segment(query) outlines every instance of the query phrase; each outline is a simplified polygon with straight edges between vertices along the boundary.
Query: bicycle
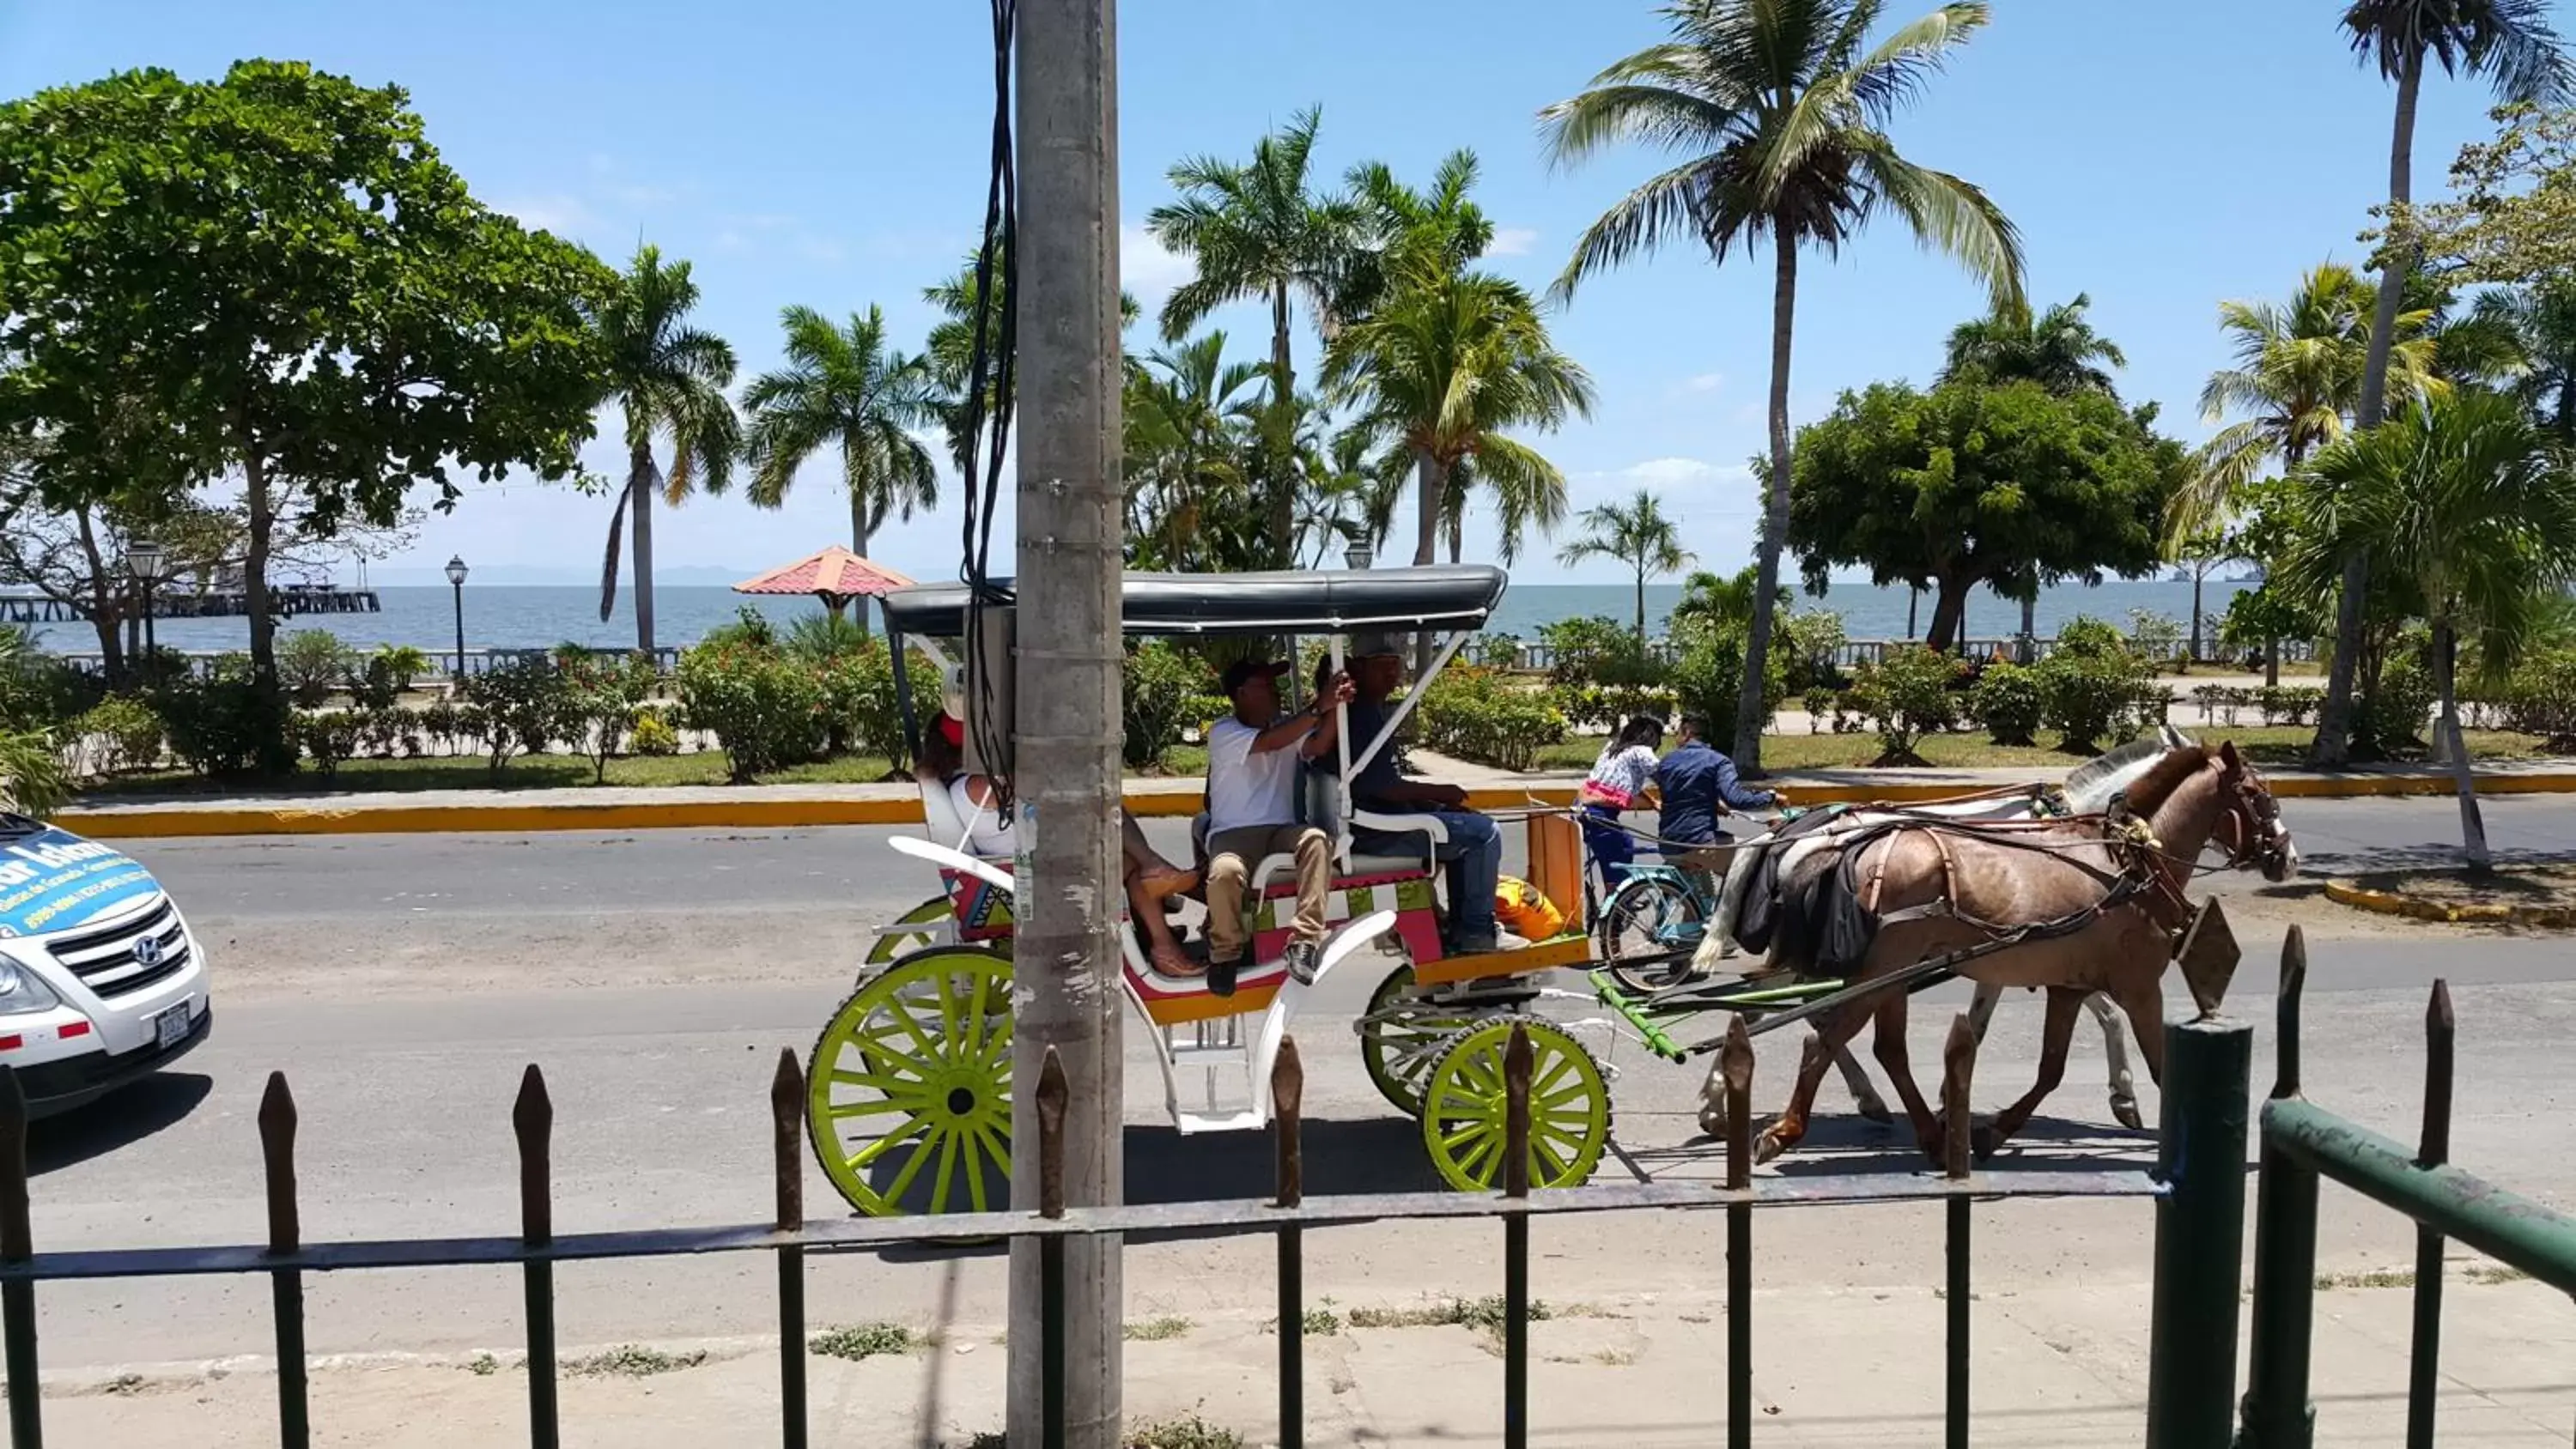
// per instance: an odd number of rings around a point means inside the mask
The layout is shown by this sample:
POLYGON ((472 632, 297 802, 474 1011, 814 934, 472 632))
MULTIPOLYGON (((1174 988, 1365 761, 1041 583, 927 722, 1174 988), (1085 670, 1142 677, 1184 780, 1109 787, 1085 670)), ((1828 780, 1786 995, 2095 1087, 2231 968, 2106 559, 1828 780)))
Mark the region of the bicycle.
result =
POLYGON ((1628 864, 1616 884, 1608 884, 1606 869, 1587 847, 1587 891, 1597 876, 1607 887, 1591 914, 1603 967, 1623 989, 1647 995, 1684 981, 1693 974, 1693 959, 1718 908, 1717 882, 1692 869, 1666 864, 1628 864))

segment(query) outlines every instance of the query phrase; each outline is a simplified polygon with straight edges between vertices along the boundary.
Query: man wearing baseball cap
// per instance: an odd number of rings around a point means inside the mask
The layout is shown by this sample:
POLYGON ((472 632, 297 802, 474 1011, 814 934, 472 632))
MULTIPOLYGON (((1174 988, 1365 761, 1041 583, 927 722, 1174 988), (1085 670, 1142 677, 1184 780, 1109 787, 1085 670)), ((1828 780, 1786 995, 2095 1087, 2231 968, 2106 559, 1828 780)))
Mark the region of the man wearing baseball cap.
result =
MULTIPOLYGON (((1488 817, 1466 808, 1466 793, 1457 786, 1404 779, 1397 768, 1391 743, 1377 753, 1352 781, 1353 803, 1361 810, 1394 815, 1429 815, 1441 820, 1448 838, 1435 847, 1435 859, 1445 867, 1448 889, 1450 950, 1458 954, 1490 953, 1500 945, 1494 907, 1503 849, 1499 830, 1488 817)), ((1376 740, 1389 713, 1386 702, 1405 677, 1398 639, 1386 634, 1362 632, 1352 638, 1354 699, 1346 714, 1355 753, 1376 740)), ((1423 836, 1355 829, 1354 844, 1367 853, 1397 855, 1420 852, 1423 836)))
POLYGON ((1331 882, 1331 840, 1322 829, 1297 823, 1300 762, 1318 757, 1335 747, 1339 706, 1351 698, 1350 680, 1337 676, 1311 707, 1283 719, 1277 682, 1289 665, 1246 659, 1229 666, 1220 681, 1234 712, 1214 725, 1208 737, 1209 860, 1206 879, 1211 989, 1219 996, 1231 996, 1250 947, 1244 900, 1252 864, 1273 855, 1294 853, 1297 871, 1297 909, 1285 960, 1292 974, 1302 981, 1312 980, 1318 964, 1331 882))

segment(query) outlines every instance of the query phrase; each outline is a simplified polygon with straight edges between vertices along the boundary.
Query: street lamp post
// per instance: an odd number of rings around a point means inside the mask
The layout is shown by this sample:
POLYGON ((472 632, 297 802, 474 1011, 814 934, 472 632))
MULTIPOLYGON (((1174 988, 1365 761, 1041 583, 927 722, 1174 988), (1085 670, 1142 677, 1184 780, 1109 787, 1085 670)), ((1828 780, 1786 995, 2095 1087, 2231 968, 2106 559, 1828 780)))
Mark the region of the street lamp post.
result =
POLYGON ((1345 560, 1348 567, 1355 571, 1364 571, 1372 568, 1374 555, 1373 547, 1365 540, 1351 542, 1345 549, 1345 560))
POLYGON ((145 662, 148 666, 158 651, 154 623, 154 588, 165 573, 168 558, 159 543, 146 539, 135 539, 127 547, 127 560, 130 572, 141 588, 141 609, 143 618, 145 662))
POLYGON ((470 571, 460 556, 452 556, 444 569, 454 591, 456 640, 455 667, 451 682, 451 693, 461 689, 465 676, 465 639, 462 606, 462 590, 470 571))

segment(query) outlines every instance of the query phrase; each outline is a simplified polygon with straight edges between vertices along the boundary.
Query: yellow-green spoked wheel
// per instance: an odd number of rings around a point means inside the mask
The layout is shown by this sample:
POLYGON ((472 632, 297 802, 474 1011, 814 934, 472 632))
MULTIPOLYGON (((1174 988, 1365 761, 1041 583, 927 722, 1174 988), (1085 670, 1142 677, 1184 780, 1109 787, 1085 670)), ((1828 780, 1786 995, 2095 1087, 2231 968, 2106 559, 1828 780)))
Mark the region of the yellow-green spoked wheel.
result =
POLYGON ((1606 1080, 1591 1054, 1565 1030, 1533 1017, 1495 1019, 1457 1033, 1428 1076, 1422 1122, 1425 1143, 1435 1166, 1449 1186, 1464 1191, 1488 1191, 1500 1186, 1508 1133, 1504 1057, 1515 1022, 1527 1030, 1532 1050, 1529 1179, 1532 1188, 1578 1187, 1590 1178, 1608 1147, 1611 1110, 1606 1080))
MULTIPOLYGON (((920 948, 931 941, 927 933, 889 933, 879 937, 867 956, 867 965, 874 967, 888 964, 906 952, 920 948)), ((953 910, 948 898, 940 896, 925 901, 908 911, 893 924, 897 926, 928 925, 953 918, 953 910)))
POLYGON ((840 1008, 817 1042, 809 1074, 808 1133, 827 1176, 854 1207, 872 1215, 1002 1210, 1009 1206, 1012 1033, 1009 958, 998 952, 971 946, 943 946, 904 955, 866 982, 840 1008))
POLYGON ((1411 1003, 1416 993, 1412 966, 1408 964, 1394 968, 1373 992, 1358 1025, 1364 1070, 1383 1097, 1401 1112, 1418 1118, 1423 1108, 1423 1082, 1439 1058, 1444 1040, 1476 1020, 1472 1011, 1411 1003))

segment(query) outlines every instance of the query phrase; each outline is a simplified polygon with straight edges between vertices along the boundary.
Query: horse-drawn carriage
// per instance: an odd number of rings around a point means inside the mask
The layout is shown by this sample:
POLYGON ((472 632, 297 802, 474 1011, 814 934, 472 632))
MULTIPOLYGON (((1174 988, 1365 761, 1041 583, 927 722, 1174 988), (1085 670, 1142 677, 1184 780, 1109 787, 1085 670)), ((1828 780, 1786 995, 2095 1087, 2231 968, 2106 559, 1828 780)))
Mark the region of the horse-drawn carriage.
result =
MULTIPOLYGON (((2071 919, 2019 926, 1895 965, 1859 958, 1755 978, 1722 976, 1704 960, 1665 991, 1641 997, 1601 975, 1588 993, 1549 986, 1549 971, 1606 964, 1583 913, 1590 900, 1580 835, 1568 814, 1548 807, 1526 811, 1528 880, 1569 914, 1560 935, 1464 955, 1443 947, 1439 819, 1354 810, 1351 783, 1395 738, 1428 686, 1499 604, 1507 580, 1492 567, 1222 576, 1129 575, 1123 588, 1123 632, 1209 641, 1319 638, 1336 673, 1349 635, 1360 631, 1429 634, 1440 647, 1373 740, 1338 735, 1334 752, 1306 777, 1304 819, 1331 839, 1334 867, 1325 941, 1311 979, 1297 980, 1283 960, 1293 861, 1278 855, 1251 869, 1252 960, 1230 995, 1158 968, 1131 921, 1122 932, 1121 990, 1155 1046, 1169 1117, 1182 1134, 1265 1128, 1271 1070, 1292 1020, 1334 972, 1377 967, 1382 973, 1355 1020, 1364 1068, 1387 1102, 1420 1121, 1424 1147, 1441 1178, 1462 1191, 1492 1188, 1502 1177, 1507 1110, 1502 1058, 1515 1029, 1533 1048, 1529 1182, 1545 1188, 1586 1182, 1610 1147, 1610 1047, 1625 1032, 1672 1061, 1701 1049, 1674 1037, 1680 1021, 1711 1010, 1745 1017, 1758 1032, 1812 1020, 1840 1047, 1863 1020, 1879 1019, 1882 1062, 1906 996, 2015 945, 2076 935, 2071 919), (1553 1003, 1601 1004, 1612 1014, 1577 1020, 1542 1011, 1553 1003)), ((937 870, 942 891, 879 931, 866 969, 819 1039, 810 1064, 809 1135, 828 1177, 866 1213, 984 1211, 1006 1203, 1010 1158, 1012 1037, 1011 864, 967 852, 968 830, 943 789, 924 783, 926 839, 898 838, 896 850, 937 870)), ((899 589, 884 601, 893 647, 919 646, 939 658, 975 626, 962 586, 899 589)), ((2097 849, 2116 859, 2112 876, 2166 881, 2161 846, 2125 847, 2100 831, 2042 851, 2052 862, 2097 849)), ((1896 823, 1872 819, 1866 847, 1925 836, 1939 812, 1903 811, 1896 823)), ((2158 770, 2184 750, 2216 769, 2217 757, 2169 736, 2149 765, 2158 770)), ((2234 854, 2250 861, 2257 817, 2246 814, 2234 854)), ((918 735, 920 712, 896 670, 908 730, 918 735)), ((1822 1063, 1812 1061, 1792 1110, 1801 1117, 1822 1063)), ((2064 1056, 2059 1005, 2052 991, 2052 1062, 2064 1056)), ((2195 855, 2209 820, 2178 835, 2195 855)), ((2122 980, 2123 1006, 2137 1020, 2136 983, 2122 980)), ((2107 909, 2099 899, 2074 911, 2089 923, 2107 909)), ((2231 789, 2252 777, 2227 755, 2231 789)), ((1901 1070, 1898 1084, 1911 1109, 1920 1099, 1901 1070)))

